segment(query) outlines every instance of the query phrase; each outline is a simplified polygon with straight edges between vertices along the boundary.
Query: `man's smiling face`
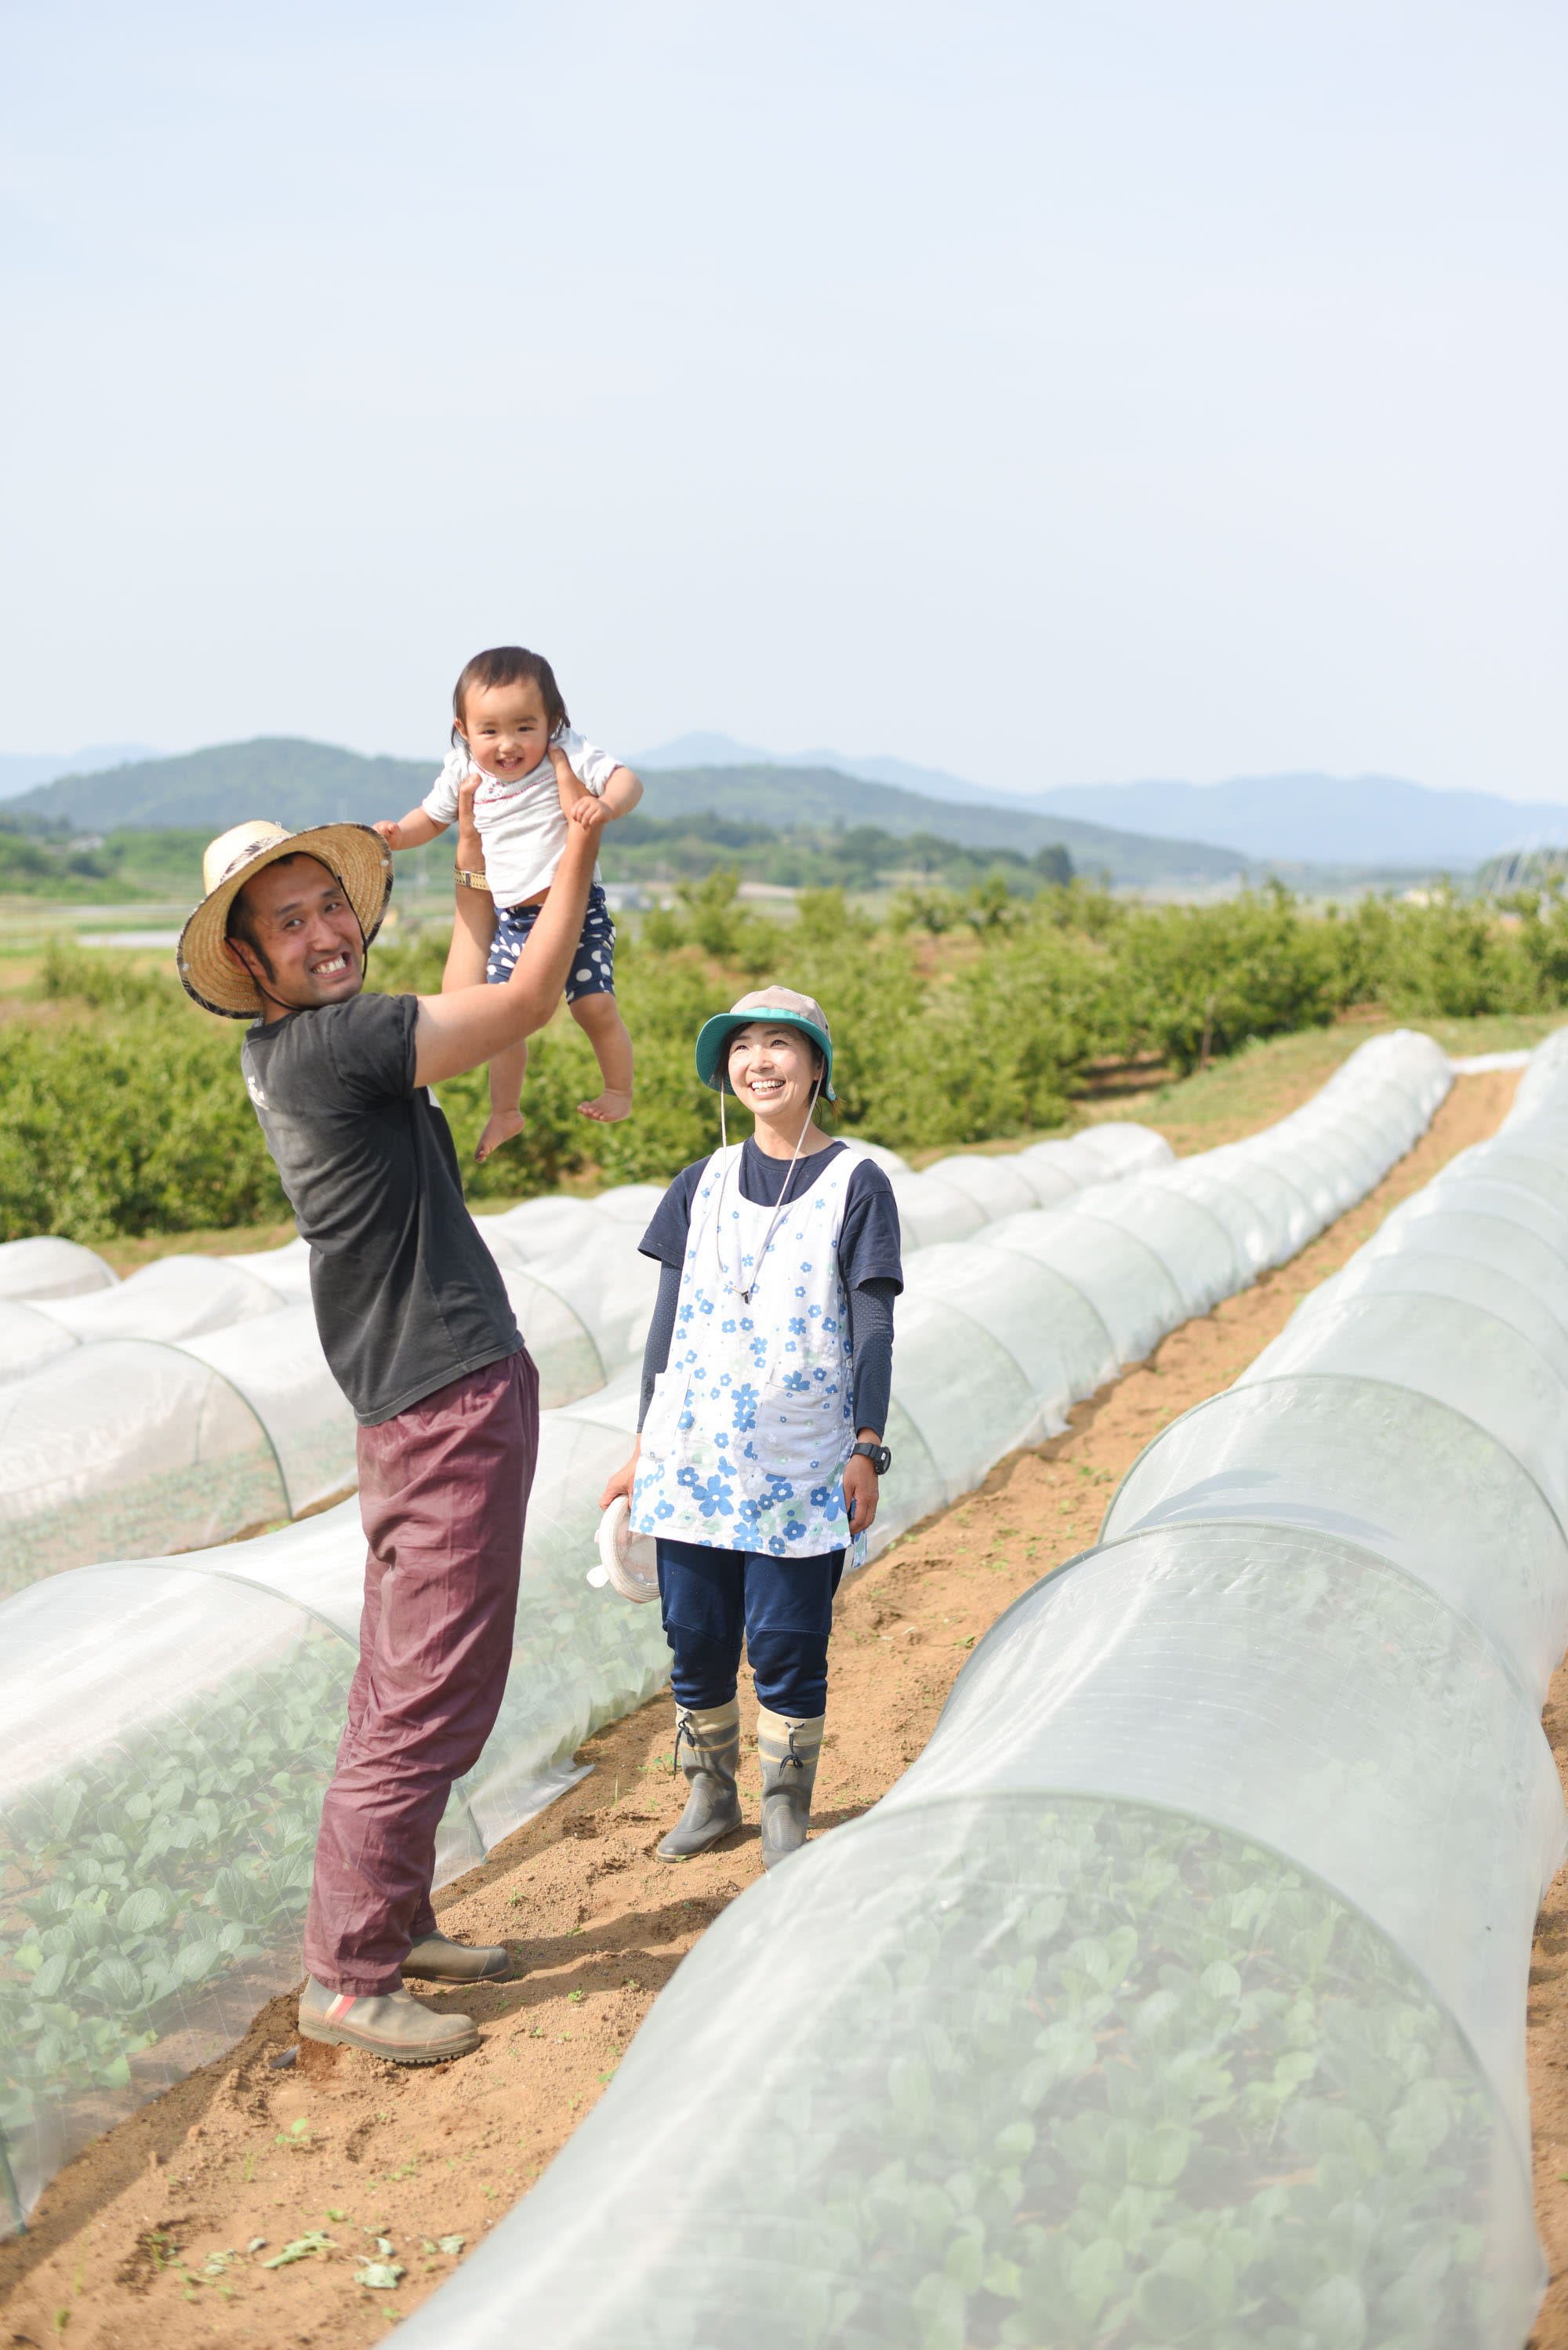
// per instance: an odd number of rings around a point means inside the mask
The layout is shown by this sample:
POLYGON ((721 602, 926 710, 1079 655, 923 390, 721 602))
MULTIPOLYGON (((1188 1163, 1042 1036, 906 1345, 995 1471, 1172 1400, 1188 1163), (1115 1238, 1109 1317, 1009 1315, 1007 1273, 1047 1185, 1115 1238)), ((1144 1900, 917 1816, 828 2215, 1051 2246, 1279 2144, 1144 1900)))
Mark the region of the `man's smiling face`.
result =
POLYGON ((287 1011, 337 1003, 356 995, 362 987, 365 949, 358 921, 341 883, 318 859, 301 854, 269 863, 246 882, 232 922, 226 950, 254 978, 264 999, 264 1019, 271 1022, 287 1011))

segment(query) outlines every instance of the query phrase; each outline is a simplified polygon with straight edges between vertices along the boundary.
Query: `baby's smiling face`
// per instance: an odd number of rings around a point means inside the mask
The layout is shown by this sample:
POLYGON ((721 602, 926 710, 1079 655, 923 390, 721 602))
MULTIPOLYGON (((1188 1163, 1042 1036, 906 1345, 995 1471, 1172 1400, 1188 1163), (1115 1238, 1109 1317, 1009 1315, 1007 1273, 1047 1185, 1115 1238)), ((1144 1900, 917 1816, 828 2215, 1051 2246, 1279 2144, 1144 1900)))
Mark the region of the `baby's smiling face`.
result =
POLYGON ((474 762, 483 773, 500 781, 512 782, 526 776, 546 757, 550 731, 540 687, 531 680, 493 687, 471 689, 465 700, 462 730, 474 762))

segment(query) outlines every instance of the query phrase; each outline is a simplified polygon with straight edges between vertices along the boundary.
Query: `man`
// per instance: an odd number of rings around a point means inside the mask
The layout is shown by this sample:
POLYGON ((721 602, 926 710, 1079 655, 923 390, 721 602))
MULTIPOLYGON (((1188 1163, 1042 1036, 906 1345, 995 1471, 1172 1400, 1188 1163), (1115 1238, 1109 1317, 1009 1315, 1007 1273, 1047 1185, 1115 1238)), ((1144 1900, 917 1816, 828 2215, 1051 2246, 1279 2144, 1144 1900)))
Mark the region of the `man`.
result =
MULTIPOLYGON (((496 1719, 510 1662, 524 1515, 538 1442, 537 1380, 498 1272, 464 1205, 454 1145, 428 1087, 481 1065, 544 1025, 558 1003, 587 909, 597 835, 573 825, 546 902, 509 982, 422 997, 363 994, 365 958, 391 892, 390 853, 369 827, 343 823, 294 834, 251 822, 213 842, 204 859, 205 897, 182 934, 179 968, 188 993, 212 1011, 254 1020, 242 1050, 244 1078, 311 1258, 312 1290, 323 1350, 357 1413, 361 1513, 369 1544, 359 1656, 334 1780, 324 1804, 304 1942, 309 1979, 298 2011, 301 2035, 410 2064, 438 2063, 479 2044, 471 2018, 424 2008, 402 1987, 405 1973, 444 1983, 504 1973, 505 1949, 471 1950, 439 1934, 430 1899, 437 1828, 453 1781, 474 1764, 496 1719)), ((469 806, 460 818, 457 943, 489 938, 490 899, 464 879, 483 870, 469 806)), ((556 761, 564 800, 582 788, 556 761)))

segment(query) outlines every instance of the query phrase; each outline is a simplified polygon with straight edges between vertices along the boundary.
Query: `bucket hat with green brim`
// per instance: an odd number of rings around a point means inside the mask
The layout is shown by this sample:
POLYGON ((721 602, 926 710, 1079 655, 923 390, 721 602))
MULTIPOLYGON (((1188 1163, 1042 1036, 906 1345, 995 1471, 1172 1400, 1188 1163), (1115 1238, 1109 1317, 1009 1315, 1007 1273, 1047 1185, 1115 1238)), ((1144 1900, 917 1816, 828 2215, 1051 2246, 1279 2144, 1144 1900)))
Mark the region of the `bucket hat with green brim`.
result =
POLYGON ((828 1101, 836 1100, 832 1083, 833 1047, 826 1016, 815 1000, 785 987, 768 987, 742 997, 727 1013, 712 1016, 703 1024, 696 1043, 696 1066, 701 1081, 711 1089, 734 1094, 727 1074, 728 1041, 739 1028, 761 1022, 796 1029, 810 1038, 824 1056, 823 1093, 828 1101))

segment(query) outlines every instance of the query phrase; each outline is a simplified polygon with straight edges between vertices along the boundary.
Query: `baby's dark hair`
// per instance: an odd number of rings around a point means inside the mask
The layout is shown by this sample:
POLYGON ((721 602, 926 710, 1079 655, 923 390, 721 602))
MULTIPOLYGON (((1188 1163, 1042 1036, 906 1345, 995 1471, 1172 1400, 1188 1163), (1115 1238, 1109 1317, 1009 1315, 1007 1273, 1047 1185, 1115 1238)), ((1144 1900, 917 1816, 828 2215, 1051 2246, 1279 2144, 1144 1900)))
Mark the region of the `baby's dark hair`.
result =
POLYGON ((461 673, 453 693, 454 722, 452 739, 455 742, 463 727, 466 697, 472 689, 483 690, 529 681, 539 687, 550 734, 569 724, 566 709, 549 661, 543 657, 519 645, 489 649, 471 658, 461 673))

